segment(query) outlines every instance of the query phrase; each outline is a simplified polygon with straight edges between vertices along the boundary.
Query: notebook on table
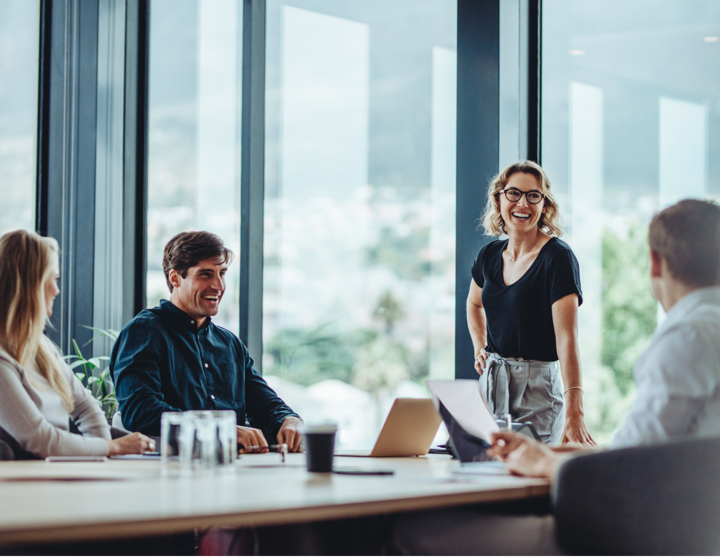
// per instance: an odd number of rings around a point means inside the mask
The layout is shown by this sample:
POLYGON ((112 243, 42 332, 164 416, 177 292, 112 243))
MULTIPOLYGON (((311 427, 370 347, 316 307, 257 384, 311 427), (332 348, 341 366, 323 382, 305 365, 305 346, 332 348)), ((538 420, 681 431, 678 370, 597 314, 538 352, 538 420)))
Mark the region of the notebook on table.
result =
POLYGON ((427 454, 434 438, 442 421, 431 399, 397 398, 394 402, 386 419, 376 442, 372 450, 338 450, 334 455, 349 457, 407 457, 427 454))

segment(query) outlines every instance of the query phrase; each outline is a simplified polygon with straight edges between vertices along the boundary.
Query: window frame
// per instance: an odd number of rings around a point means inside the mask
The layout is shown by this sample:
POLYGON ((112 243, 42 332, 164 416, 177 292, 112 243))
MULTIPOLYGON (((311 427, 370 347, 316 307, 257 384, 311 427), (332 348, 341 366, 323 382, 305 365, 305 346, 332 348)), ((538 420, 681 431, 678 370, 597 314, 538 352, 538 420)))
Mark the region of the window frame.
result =
MULTIPOLYGON (((48 333, 68 353, 73 338, 82 343, 92 335, 78 324, 93 322, 94 228, 95 203, 96 119, 97 87, 98 5, 104 0, 70 0, 66 3, 41 0, 40 36, 37 201, 37 230, 60 241, 64 282, 62 300, 56 307, 56 329, 48 333), (63 174, 50 171, 58 168, 67 169, 63 174)), ((466 323, 465 302, 471 278, 469 269, 479 248, 491 240, 477 229, 477 220, 486 202, 487 181, 498 172, 500 79, 500 0, 457 0, 458 25, 456 195, 456 303, 455 364, 457 378, 476 378, 472 364, 472 345, 466 323)), ((241 180, 240 335, 261 371, 262 362, 265 117, 265 60, 266 0, 243 0, 241 180)), ((124 324, 146 306, 146 268, 147 180, 150 0, 125 0, 125 68, 124 99, 122 316, 124 324)), ((527 138, 527 158, 540 161, 540 81, 542 0, 518 0, 526 25, 518 20, 524 85, 520 90, 520 101, 527 116, 520 134, 527 138)))

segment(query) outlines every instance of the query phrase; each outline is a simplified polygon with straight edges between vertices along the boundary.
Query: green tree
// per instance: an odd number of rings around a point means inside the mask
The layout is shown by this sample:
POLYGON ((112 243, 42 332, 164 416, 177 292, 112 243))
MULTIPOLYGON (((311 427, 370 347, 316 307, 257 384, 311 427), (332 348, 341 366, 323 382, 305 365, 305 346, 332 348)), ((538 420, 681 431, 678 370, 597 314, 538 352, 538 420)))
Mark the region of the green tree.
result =
POLYGON ((265 373, 278 376, 302 385, 309 386, 326 379, 339 379, 350 383, 354 349, 360 343, 353 334, 335 335, 327 333, 331 323, 326 323, 310 330, 298 329, 283 329, 265 345, 264 350, 270 357, 270 364, 265 368, 265 373))
POLYGON ((649 252, 645 227, 635 224, 629 228, 627 238, 622 238, 612 230, 604 229, 602 245, 603 286, 603 327, 601 363, 612 370, 615 385, 624 397, 633 385, 632 369, 635 362, 647 345, 656 326, 657 314, 657 304, 650 290, 649 269, 649 252))
POLYGON ((393 295, 392 291, 388 290, 383 293, 373 312, 373 319, 383 321, 386 335, 391 336, 393 332, 395 324, 401 320, 405 315, 401 302, 393 295))
POLYGON ((392 392, 400 382, 409 378, 407 351, 402 344, 393 341, 384 336, 377 336, 361 346, 356 353, 356 358, 352 376, 352 384, 361 389, 371 393, 377 400, 382 392, 392 392))

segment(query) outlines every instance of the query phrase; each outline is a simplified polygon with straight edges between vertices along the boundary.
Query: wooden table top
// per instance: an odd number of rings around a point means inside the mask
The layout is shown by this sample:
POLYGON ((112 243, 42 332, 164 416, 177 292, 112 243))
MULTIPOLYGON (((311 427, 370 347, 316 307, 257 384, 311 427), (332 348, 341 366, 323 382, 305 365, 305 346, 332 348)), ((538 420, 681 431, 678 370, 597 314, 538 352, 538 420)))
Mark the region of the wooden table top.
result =
POLYGON ((0 546, 28 543, 63 542, 158 535, 213 527, 256 526, 353 517, 476 503, 498 502, 547 495, 550 484, 546 480, 518 478, 506 475, 456 475, 460 463, 442 455, 411 458, 336 458, 334 466, 395 470, 394 476, 319 475, 306 473, 304 455, 291 454, 283 466, 278 454, 244 455, 234 469, 223 473, 174 476, 166 474, 158 461, 111 461, 95 463, 0 462, 0 546))

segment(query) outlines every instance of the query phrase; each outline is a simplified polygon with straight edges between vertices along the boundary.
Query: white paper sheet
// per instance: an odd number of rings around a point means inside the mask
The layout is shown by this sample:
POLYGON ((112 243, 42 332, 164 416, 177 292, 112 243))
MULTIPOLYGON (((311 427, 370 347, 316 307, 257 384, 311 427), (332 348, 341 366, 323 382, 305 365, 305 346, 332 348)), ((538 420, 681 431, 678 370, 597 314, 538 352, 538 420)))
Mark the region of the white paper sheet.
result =
POLYGON ((465 431, 486 441, 491 442, 491 433, 500 430, 479 389, 479 383, 474 380, 428 380, 427 384, 435 405, 439 409, 438 401, 442 401, 445 407, 465 431))

